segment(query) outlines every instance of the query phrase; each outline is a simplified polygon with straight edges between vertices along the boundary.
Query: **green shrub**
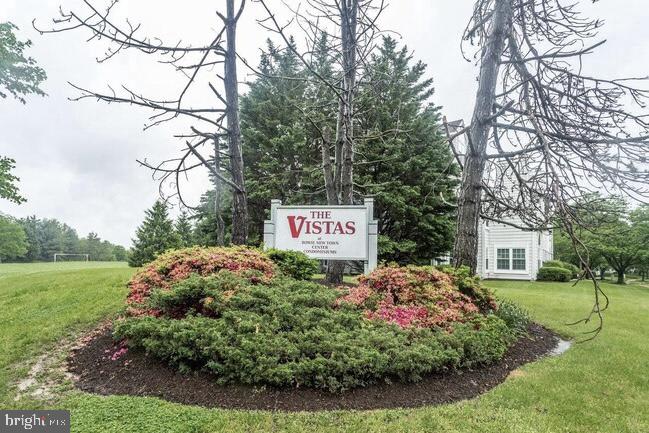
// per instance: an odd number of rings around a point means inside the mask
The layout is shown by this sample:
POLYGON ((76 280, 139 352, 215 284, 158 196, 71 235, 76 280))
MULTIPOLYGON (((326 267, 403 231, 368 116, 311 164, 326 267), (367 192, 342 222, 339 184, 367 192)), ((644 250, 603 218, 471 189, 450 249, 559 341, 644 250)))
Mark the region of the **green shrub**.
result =
POLYGON ((319 268, 318 261, 310 258, 304 253, 296 251, 289 251, 273 249, 266 250, 266 255, 275 263, 283 274, 298 280, 303 280, 308 281, 318 272, 319 268))
POLYGON ((580 278, 579 277, 581 273, 581 272, 580 268, 575 265, 571 263, 565 263, 565 264, 564 268, 570 270, 572 275, 571 274, 572 279, 580 278))
POLYGON ((560 267, 556 267, 544 266, 538 271, 537 278, 538 281, 548 281, 567 282, 571 280, 572 274, 570 270, 560 267))
POLYGON ((450 265, 441 265, 436 268, 453 277, 460 292, 472 299, 475 304, 484 312, 496 309, 493 292, 488 288, 482 285, 479 277, 471 273, 470 268, 466 266, 462 266, 458 268, 450 265))
POLYGON ((543 263, 543 267, 556 267, 566 269, 571 272, 571 278, 578 278, 581 271, 577 266, 571 263, 566 262, 558 260, 550 260, 543 263))
POLYGON ((337 391, 392 379, 415 381, 427 374, 448 369, 492 362, 501 358, 515 336, 504 320, 492 314, 478 315, 467 322, 454 324, 451 330, 436 328, 401 327, 379 320, 368 320, 362 310, 353 305, 335 302, 342 295, 339 290, 314 283, 285 278, 276 278, 256 285, 247 279, 222 271, 218 275, 205 277, 194 275, 168 289, 154 290, 149 299, 151 307, 161 311, 161 317, 127 317, 115 323, 114 338, 125 339, 130 347, 142 349, 184 371, 201 369, 213 373, 219 383, 236 383, 278 386, 305 386, 337 391), (183 319, 174 319, 179 313, 183 319))
POLYGON ((528 312, 517 304, 508 300, 501 300, 498 304, 498 310, 495 312, 496 316, 503 320, 506 324, 515 334, 520 335, 525 333, 531 320, 528 312))
POLYGON ((225 302, 229 296, 244 287, 251 284, 248 280, 230 271, 223 271, 208 277, 202 277, 196 273, 177 283, 170 289, 155 288, 151 293, 149 301, 149 306, 165 315, 176 318, 180 318, 190 314, 201 314, 207 316, 214 316, 223 311, 225 302))
POLYGON ((550 260, 543 262, 543 267, 552 267, 565 268, 564 265, 565 262, 558 260, 550 260))

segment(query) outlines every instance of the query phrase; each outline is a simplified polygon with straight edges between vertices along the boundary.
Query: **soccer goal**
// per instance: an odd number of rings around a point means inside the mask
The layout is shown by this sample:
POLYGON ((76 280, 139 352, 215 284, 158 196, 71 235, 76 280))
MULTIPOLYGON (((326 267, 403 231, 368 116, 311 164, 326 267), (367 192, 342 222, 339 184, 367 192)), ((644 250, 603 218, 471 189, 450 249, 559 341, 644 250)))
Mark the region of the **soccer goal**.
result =
POLYGON ((89 260, 89 254, 82 254, 60 253, 55 253, 53 257, 54 262, 69 261, 83 261, 88 262, 89 260))

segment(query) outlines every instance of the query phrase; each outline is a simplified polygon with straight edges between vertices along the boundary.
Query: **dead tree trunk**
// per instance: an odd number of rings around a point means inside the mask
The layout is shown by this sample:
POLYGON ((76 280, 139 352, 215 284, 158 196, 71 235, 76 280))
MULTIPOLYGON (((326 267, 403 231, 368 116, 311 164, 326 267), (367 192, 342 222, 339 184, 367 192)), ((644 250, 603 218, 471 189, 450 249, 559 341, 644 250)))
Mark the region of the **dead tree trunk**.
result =
MULTIPOLYGON (((307 55, 299 53, 287 33, 287 28, 290 23, 280 25, 270 7, 268 0, 258 0, 266 11, 268 18, 262 21, 264 27, 280 35, 286 44, 288 49, 293 51, 316 80, 335 93, 338 103, 338 109, 336 121, 335 142, 331 144, 328 129, 316 127, 322 134, 322 161, 327 201, 328 205, 348 205, 353 204, 354 125, 354 101, 357 88, 362 80, 359 78, 374 46, 374 41, 380 35, 376 22, 386 6, 385 1, 361 0, 343 0, 332 2, 325 0, 314 0, 307 2, 312 8, 310 12, 308 8, 303 12, 294 10, 295 16, 291 22, 297 22, 307 39, 307 45, 311 45, 307 55), (323 33, 331 35, 333 42, 327 46, 332 62, 340 62, 340 74, 321 74, 307 57, 311 57, 319 44, 323 33), (323 27, 323 17, 340 28, 334 35, 323 27)), ((329 261, 326 280, 331 284, 341 284, 345 262, 329 261)))
POLYGON ((350 0, 348 4, 342 7, 341 20, 341 33, 344 75, 343 94, 343 104, 339 106, 339 115, 342 119, 342 131, 340 135, 342 142, 341 197, 341 204, 348 205, 353 204, 353 171, 354 149, 354 101, 357 71, 356 51, 357 47, 357 26, 358 4, 357 0, 350 0))
POLYGON ((224 61, 224 84, 226 99, 227 132, 231 174, 233 183, 239 188, 233 190, 232 219, 232 244, 246 244, 248 235, 248 218, 247 197, 244 180, 244 171, 239 114, 239 100, 236 58, 236 30, 238 17, 235 16, 234 0, 227 0, 226 33, 227 46, 224 61))
POLYGON ((337 204, 337 194, 334 176, 334 172, 332 167, 330 150, 331 148, 331 132, 329 127, 324 127, 322 135, 322 155, 323 173, 325 186, 325 190, 328 204, 337 204))
POLYGON ((493 106, 496 101, 495 94, 501 58, 511 23, 511 6, 509 0, 496 0, 496 5, 494 11, 493 24, 489 37, 482 50, 479 83, 471 125, 468 134, 468 146, 464 163, 462 185, 458 199, 457 230, 453 254, 454 266, 468 266, 474 274, 477 267, 478 243, 478 232, 482 201, 482 183, 484 175, 486 162, 486 152, 491 125, 488 120, 492 113, 493 106))
MULTIPOLYGON (((337 121, 335 161, 336 171, 334 175, 336 195, 335 201, 328 198, 330 205, 353 205, 353 159, 354 155, 353 116, 353 108, 356 79, 358 70, 356 58, 357 38, 358 0, 344 0, 340 5, 341 50, 342 54, 343 78, 342 91, 339 99, 337 121)), ((326 276, 326 281, 331 284, 342 284, 345 265, 345 261, 329 261, 326 276)), ((323 166, 327 164, 327 161, 323 161, 323 166)), ((328 154, 323 156, 329 158, 328 154)))
MULTIPOLYGON (((215 189, 214 208, 217 231, 216 241, 218 246, 223 246, 225 243, 225 226, 222 214, 221 204, 222 188, 219 177, 213 176, 215 189)), ((214 150, 215 154, 214 159, 214 168, 216 172, 221 173, 221 158, 219 141, 217 138, 214 142, 214 150)))
MULTIPOLYGON (((121 23, 113 17, 118 2, 113 1, 105 10, 93 4, 93 0, 83 0, 81 7, 85 11, 69 12, 59 11, 60 16, 54 19, 54 27, 47 30, 37 30, 44 33, 85 30, 91 34, 88 40, 106 41, 108 45, 103 54, 97 60, 102 63, 127 50, 143 53, 160 62, 170 66, 183 77, 183 88, 176 96, 151 98, 122 85, 122 95, 115 92, 97 92, 73 85, 80 93, 74 100, 89 98, 110 103, 122 103, 153 110, 145 129, 182 118, 189 122, 190 132, 175 135, 184 139, 186 147, 178 157, 172 157, 157 164, 151 164, 145 161, 137 161, 142 165, 152 170, 155 176, 159 176, 161 196, 165 185, 171 184, 176 192, 165 199, 176 196, 184 207, 196 209, 185 202, 181 189, 181 176, 188 180, 187 173, 198 168, 207 168, 218 180, 217 184, 231 188, 233 192, 232 226, 232 242, 236 244, 246 244, 248 232, 248 214, 243 166, 239 110, 237 71, 236 36, 237 23, 243 12, 247 0, 240 0, 239 8, 235 11, 235 0, 226 0, 226 13, 215 11, 224 24, 217 28, 211 42, 192 46, 177 42, 166 43, 158 37, 142 34, 141 25, 133 23, 128 19, 121 23), (222 137, 227 137, 230 176, 225 176, 199 150, 222 137), (216 99, 197 108, 191 99, 208 89, 215 93, 216 99), (208 73, 214 66, 224 63, 224 76, 208 73), (197 86, 205 86, 205 90, 198 90, 197 86)), ((216 235, 223 238, 222 231, 216 235)))

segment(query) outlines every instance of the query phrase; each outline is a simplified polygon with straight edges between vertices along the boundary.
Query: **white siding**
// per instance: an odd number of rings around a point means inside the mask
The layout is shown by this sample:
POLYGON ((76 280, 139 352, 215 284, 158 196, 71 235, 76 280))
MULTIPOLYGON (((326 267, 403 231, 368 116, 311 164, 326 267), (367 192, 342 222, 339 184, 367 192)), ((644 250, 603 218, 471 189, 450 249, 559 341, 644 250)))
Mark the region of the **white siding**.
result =
MULTIPOLYGON (((478 247, 479 248, 477 273, 483 278, 496 279, 508 279, 531 280, 535 279, 540 265, 545 261, 552 259, 552 235, 547 232, 525 231, 503 224, 482 221, 480 225, 478 247), (525 249, 525 270, 513 270, 513 249, 525 249), (497 249, 508 249, 509 263, 509 269, 497 269, 497 249)), ((511 221, 515 224, 520 221, 511 221)))

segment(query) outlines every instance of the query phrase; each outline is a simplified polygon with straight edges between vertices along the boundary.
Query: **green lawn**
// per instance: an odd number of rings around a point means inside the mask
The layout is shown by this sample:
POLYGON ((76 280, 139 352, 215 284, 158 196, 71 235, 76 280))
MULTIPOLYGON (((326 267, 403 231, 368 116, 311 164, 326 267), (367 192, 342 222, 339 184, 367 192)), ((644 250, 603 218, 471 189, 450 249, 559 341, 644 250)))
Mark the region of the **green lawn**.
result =
MULTIPOLYGON (((513 378, 477 399, 438 407, 403 410, 285 414, 281 413, 212 410, 169 403, 154 398, 102 397, 67 390, 60 395, 56 407, 71 409, 73 432, 199 432, 304 431, 401 432, 565 432, 612 433, 649 431, 649 355, 649 287, 605 285, 604 289, 611 295, 612 305, 607 315, 604 331, 595 341, 577 345, 560 357, 550 358, 526 366, 513 378)), ((1 407, 12 407, 13 391, 6 385, 25 374, 25 370, 11 368, 15 363, 35 356, 66 335, 88 326, 117 311, 125 293, 123 285, 132 271, 122 267, 95 269, 67 270, 63 267, 50 270, 16 272, 11 276, 0 277, 0 327, 2 338, 0 393, 1 407)), ((590 307, 591 289, 586 282, 574 288, 569 284, 488 281, 488 285, 496 289, 499 295, 515 300, 527 307, 536 319, 566 335, 576 337, 581 329, 563 325, 581 317, 590 307)))
POLYGON ((122 268, 127 268, 127 262, 95 262, 72 261, 68 262, 61 262, 23 263, 0 263, 0 278, 16 275, 21 275, 45 272, 67 271, 87 269, 122 268))
POLYGON ((124 286, 133 271, 123 263, 109 262, 69 262, 64 263, 10 264, 0 264, 0 390, 0 407, 8 407, 13 400, 7 389, 8 382, 25 373, 24 369, 15 369, 12 364, 38 354, 67 335, 92 326, 102 319, 116 312, 122 304, 126 291, 124 286))

